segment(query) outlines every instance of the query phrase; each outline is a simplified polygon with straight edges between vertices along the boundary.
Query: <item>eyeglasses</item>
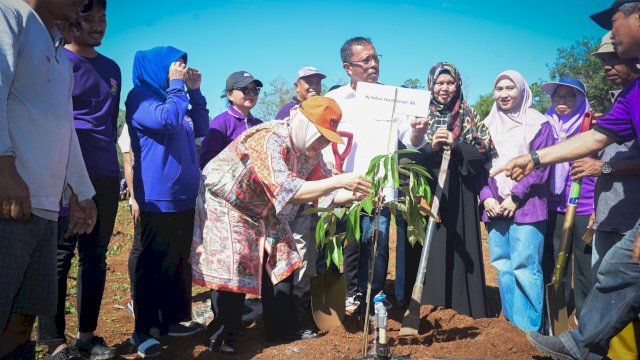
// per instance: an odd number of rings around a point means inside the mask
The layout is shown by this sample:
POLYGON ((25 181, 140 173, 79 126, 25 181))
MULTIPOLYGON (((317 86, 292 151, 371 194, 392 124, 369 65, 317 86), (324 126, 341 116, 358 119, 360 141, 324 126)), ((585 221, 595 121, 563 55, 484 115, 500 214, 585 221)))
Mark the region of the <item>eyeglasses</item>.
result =
POLYGON ((562 95, 554 94, 552 97, 552 101, 556 103, 563 102, 565 103, 574 102, 576 101, 576 95, 574 94, 569 93, 569 94, 562 95))
POLYGON ((382 54, 377 54, 377 55, 366 57, 365 59, 354 61, 349 62, 349 64, 355 64, 366 65, 368 66, 373 64, 374 62, 378 64, 380 63, 380 59, 382 56, 382 54))
POLYGON ((251 94, 252 95, 256 96, 259 95, 261 88, 259 87, 243 87, 239 88, 234 88, 234 90, 237 90, 241 92, 246 96, 251 94))

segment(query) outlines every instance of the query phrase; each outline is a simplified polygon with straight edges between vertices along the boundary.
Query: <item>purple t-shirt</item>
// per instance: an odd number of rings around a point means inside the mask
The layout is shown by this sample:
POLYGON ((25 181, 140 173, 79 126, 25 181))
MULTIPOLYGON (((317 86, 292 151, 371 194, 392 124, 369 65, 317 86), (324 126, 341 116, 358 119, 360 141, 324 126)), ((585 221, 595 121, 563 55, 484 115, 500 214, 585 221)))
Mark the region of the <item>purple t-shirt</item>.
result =
POLYGON ((276 115, 275 118, 277 120, 284 120, 284 119, 289 117, 291 109, 296 105, 300 104, 300 101, 296 98, 298 97, 294 97, 294 99, 283 106, 276 115))
POLYGON ((117 133, 117 120, 118 116, 121 86, 121 74, 119 66, 112 60, 100 54, 92 58, 86 58, 66 49, 64 50, 73 65, 74 85, 72 96, 73 100, 74 123, 82 153, 88 173, 91 178, 106 177, 119 177, 120 173, 116 149, 117 133))
POLYGON ((636 139, 640 139, 640 77, 631 82, 620 94, 610 111, 603 117, 598 120, 595 130, 613 138, 619 144, 636 139))
POLYGON ((263 122, 259 119, 254 117, 251 113, 246 117, 231 105, 228 110, 215 117, 209 124, 209 132, 201 142, 200 157, 200 169, 204 168, 207 163, 216 156, 238 136, 251 127, 258 125, 263 122))

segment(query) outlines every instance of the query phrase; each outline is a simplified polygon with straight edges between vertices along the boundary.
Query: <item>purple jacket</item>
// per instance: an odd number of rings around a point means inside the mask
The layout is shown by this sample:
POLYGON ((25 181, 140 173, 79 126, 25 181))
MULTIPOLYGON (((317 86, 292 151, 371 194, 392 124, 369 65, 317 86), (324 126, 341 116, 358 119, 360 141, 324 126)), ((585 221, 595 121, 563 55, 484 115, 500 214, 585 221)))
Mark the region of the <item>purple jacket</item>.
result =
POLYGON ((216 156, 238 136, 251 127, 261 124, 262 120, 254 117, 250 112, 247 118, 231 105, 228 110, 215 117, 209 124, 209 132, 201 142, 200 157, 200 168, 203 169, 208 162, 216 156))
MULTIPOLYGON (((520 197, 522 200, 515 212, 514 219, 515 223, 531 223, 547 220, 547 199, 550 193, 548 179, 550 171, 550 167, 546 166, 534 170, 513 187, 512 193, 520 197)), ((547 121, 541 127, 535 138, 530 142, 530 151, 541 149, 553 145, 555 140, 553 134, 551 126, 547 121)), ((494 178, 487 178, 485 183, 480 192, 480 199, 481 205, 487 198, 495 198, 500 203, 504 200, 499 194, 496 182, 494 178)), ((482 221, 487 223, 491 221, 483 207, 482 221)))

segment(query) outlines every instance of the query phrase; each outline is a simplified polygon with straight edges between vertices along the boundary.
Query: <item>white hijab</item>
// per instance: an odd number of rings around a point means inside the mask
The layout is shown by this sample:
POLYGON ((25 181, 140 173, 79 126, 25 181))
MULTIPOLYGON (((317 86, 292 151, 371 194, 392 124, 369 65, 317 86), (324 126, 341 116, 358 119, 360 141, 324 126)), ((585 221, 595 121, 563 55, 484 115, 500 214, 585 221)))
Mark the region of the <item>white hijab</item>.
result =
MULTIPOLYGON (((494 101, 491 111, 485 120, 498 155, 492 159, 492 168, 498 167, 513 158, 529 152, 530 143, 539 131, 543 123, 549 120, 545 116, 532 107, 532 93, 526 81, 519 72, 509 70, 499 74, 494 83, 494 89, 498 82, 504 79, 509 79, 515 84, 518 91, 519 97, 517 105, 511 111, 502 111, 494 101)), ((502 173, 495 177, 499 194, 503 199, 511 195, 511 190, 516 183, 502 173)))
POLYGON ((317 139, 321 136, 321 134, 313 123, 307 119, 297 106, 292 109, 289 121, 291 129, 291 133, 293 144, 297 151, 301 154, 305 154, 308 147, 317 139))

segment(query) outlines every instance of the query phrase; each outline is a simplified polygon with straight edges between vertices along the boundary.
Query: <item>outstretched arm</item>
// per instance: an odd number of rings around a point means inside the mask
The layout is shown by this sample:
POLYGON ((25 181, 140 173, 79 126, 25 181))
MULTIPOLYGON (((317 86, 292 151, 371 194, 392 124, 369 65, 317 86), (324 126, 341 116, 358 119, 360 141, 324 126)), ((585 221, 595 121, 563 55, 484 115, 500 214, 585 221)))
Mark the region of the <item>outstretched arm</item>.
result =
MULTIPOLYGON (((576 160, 603 149, 610 144, 614 142, 614 139, 599 132, 594 130, 588 131, 574 136, 565 141, 550 147, 537 151, 541 166, 554 164, 576 160)), ((491 171, 491 177, 503 172, 514 180, 519 181, 530 173, 534 168, 534 163, 531 154, 525 154, 512 159, 502 166, 491 171)))

